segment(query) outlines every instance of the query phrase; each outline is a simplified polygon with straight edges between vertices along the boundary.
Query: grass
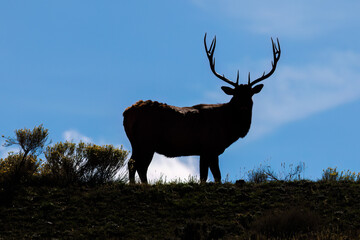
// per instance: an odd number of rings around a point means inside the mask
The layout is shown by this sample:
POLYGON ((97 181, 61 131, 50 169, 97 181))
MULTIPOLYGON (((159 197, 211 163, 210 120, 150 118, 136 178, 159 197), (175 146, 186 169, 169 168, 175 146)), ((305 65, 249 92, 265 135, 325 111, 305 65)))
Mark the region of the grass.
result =
POLYGON ((35 184, 29 184, 16 189, 12 204, 0 206, 0 239, 195 239, 360 239, 360 184, 352 182, 316 182, 304 181, 253 183, 198 184, 194 181, 187 183, 175 183, 147 185, 131 185, 120 183, 115 183, 92 187, 83 186, 62 188, 35 184))
POLYGON ((5 146, 18 145, 23 149, 18 153, 9 154, 8 158, 0 159, 0 239, 182 239, 311 239, 360 239, 360 173, 348 171, 338 172, 335 167, 324 170, 322 180, 315 182, 302 180, 305 163, 282 165, 282 169, 278 174, 268 166, 262 166, 249 172, 248 181, 239 180, 234 183, 226 181, 222 184, 200 184, 196 178, 191 178, 185 183, 180 179, 169 183, 163 176, 151 185, 130 185, 120 181, 114 182, 114 175, 118 168, 124 165, 127 152, 110 146, 102 146, 67 143, 59 143, 47 148, 45 155, 47 161, 43 163, 37 160, 36 153, 43 149, 49 131, 41 126, 32 129, 15 130, 16 138, 6 137, 5 146), (101 175, 92 181, 91 176, 101 175))

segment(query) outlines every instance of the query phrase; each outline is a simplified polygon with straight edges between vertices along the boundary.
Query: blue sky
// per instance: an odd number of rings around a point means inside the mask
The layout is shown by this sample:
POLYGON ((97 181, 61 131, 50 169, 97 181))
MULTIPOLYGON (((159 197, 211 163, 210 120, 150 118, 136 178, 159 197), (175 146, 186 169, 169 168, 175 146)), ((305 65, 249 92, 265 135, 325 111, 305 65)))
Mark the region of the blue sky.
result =
MULTIPOLYGON (((122 127, 122 113, 124 109, 139 100, 151 99, 178 106, 189 106, 201 103, 218 103, 230 100, 220 89, 224 84, 211 73, 203 45, 203 36, 207 31, 209 43, 213 35, 217 35, 216 60, 216 70, 233 80, 240 69, 240 80, 245 82, 249 70, 254 78, 269 70, 272 57, 270 37, 279 38, 282 50, 282 55, 275 74, 264 82, 265 86, 260 94, 254 96, 253 122, 248 136, 237 141, 220 156, 220 168, 224 179, 227 173, 232 181, 244 177, 247 171, 261 165, 270 165, 275 169, 280 169, 281 163, 292 164, 305 163, 305 178, 320 179, 323 169, 329 167, 360 172, 360 127, 360 30, 359 1, 300 1, 296 2, 282 1, 190 0, 181 1, 0 1, 0 112, 0 135, 12 136, 15 129, 33 127, 42 123, 50 132, 50 138, 55 142, 68 140, 92 142, 98 144, 123 145, 125 149, 132 150, 122 127)), ((198 174, 198 157, 170 159, 157 155, 149 169, 150 178, 156 178, 162 173, 169 179, 175 176, 185 177, 189 174, 198 174)), ((5 157, 9 149, 0 146, 0 156, 5 157)))

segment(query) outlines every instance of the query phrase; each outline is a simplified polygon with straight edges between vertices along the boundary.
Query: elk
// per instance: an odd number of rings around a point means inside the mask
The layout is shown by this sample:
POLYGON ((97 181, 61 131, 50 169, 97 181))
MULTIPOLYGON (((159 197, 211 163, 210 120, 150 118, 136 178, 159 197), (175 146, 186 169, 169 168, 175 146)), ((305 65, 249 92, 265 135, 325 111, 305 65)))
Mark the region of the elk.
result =
POLYGON ((213 40, 208 50, 206 40, 206 33, 204 39, 205 50, 210 64, 210 68, 214 75, 233 87, 223 86, 220 88, 228 95, 232 96, 231 100, 227 103, 219 104, 201 104, 190 107, 177 107, 149 100, 145 101, 140 100, 130 107, 125 110, 123 114, 124 118, 123 123, 126 133, 132 147, 132 155, 128 163, 129 179, 131 183, 135 183, 135 174, 137 171, 142 183, 147 183, 147 170, 155 152, 170 157, 200 155, 200 178, 201 182, 206 182, 208 174, 209 167, 216 183, 221 181, 221 175, 219 167, 219 157, 229 146, 240 138, 244 138, 250 129, 253 103, 252 96, 260 92, 263 88, 263 84, 257 84, 270 77, 274 73, 281 54, 280 44, 277 38, 277 46, 271 37, 273 55, 272 68, 267 74, 263 73, 263 75, 254 81, 250 81, 250 73, 248 74, 248 84, 239 84, 239 72, 238 70, 236 82, 231 81, 223 75, 218 74, 215 70, 215 63, 214 52, 216 44, 216 35, 213 40))

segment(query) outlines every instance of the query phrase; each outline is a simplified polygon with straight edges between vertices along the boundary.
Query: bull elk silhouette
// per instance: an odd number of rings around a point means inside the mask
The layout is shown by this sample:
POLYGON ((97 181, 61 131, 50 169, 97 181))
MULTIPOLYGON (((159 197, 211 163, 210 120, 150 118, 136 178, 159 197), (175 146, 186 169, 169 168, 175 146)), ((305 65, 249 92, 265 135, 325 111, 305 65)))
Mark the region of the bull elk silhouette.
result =
POLYGON ((272 68, 267 74, 263 73, 261 77, 251 82, 249 72, 247 84, 239 84, 239 72, 238 70, 236 82, 231 81, 223 75, 218 74, 215 70, 215 63, 214 52, 216 44, 216 35, 213 40, 208 50, 206 42, 206 33, 204 39, 205 50, 210 64, 210 67, 215 76, 233 87, 224 86, 220 88, 225 92, 225 94, 233 96, 228 103, 218 104, 201 104, 190 107, 176 107, 150 100, 146 101, 139 101, 124 111, 124 127, 132 147, 132 155, 129 161, 128 166, 130 183, 135 183, 135 174, 137 171, 142 183, 147 183, 147 170, 155 152, 170 157, 200 155, 200 178, 201 182, 206 182, 208 175, 208 168, 212 172, 215 182, 221 182, 221 175, 219 167, 219 155, 223 153, 225 149, 240 138, 245 137, 250 129, 253 103, 252 96, 260 92, 264 85, 258 83, 270 77, 274 72, 280 57, 281 51, 279 41, 277 38, 277 46, 271 38, 273 55, 272 68))

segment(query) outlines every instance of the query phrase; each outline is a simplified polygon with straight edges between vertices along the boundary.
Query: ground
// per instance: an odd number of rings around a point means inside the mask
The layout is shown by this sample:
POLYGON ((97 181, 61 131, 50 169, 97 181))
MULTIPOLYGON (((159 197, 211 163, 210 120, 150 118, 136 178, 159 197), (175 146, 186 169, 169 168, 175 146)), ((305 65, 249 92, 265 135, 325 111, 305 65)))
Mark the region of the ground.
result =
POLYGON ((293 182, 245 183, 244 182, 219 184, 178 183, 146 185, 130 185, 122 183, 114 183, 95 187, 83 186, 57 187, 32 184, 16 188, 12 203, 0 206, 0 239, 105 239, 271 239, 359 239, 360 232, 360 183, 346 182, 324 182, 297 181, 293 182))

